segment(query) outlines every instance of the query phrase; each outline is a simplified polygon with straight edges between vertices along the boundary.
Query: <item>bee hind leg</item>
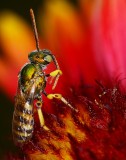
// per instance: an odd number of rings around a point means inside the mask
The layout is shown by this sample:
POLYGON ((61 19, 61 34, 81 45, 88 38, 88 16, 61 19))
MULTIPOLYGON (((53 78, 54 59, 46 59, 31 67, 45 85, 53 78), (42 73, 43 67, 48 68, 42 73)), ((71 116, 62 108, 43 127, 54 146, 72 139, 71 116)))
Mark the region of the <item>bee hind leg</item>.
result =
POLYGON ((70 108, 76 112, 78 112, 78 110, 71 105, 61 94, 46 94, 44 91, 44 93, 47 97, 49 99, 54 99, 52 98, 59 99, 60 100, 70 108))
POLYGON ((42 100, 41 96, 40 95, 37 99, 36 106, 37 106, 37 110, 40 123, 40 126, 44 128, 43 129, 48 131, 49 129, 45 124, 44 116, 43 115, 41 107, 42 109, 42 103, 43 105, 42 100))

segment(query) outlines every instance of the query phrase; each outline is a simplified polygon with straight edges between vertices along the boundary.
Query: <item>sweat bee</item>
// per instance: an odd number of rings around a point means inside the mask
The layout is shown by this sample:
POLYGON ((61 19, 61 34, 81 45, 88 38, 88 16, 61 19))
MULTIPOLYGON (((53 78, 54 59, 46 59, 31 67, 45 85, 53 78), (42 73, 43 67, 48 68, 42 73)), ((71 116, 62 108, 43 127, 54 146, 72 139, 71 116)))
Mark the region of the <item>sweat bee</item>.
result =
POLYGON ((13 139, 16 145, 22 145, 30 140, 32 137, 34 129, 33 106, 33 102, 37 103, 36 104, 40 125, 44 129, 48 131, 49 129, 45 124, 43 114, 41 108, 43 103, 42 102, 42 92, 48 99, 52 99, 55 98, 60 100, 72 109, 77 110, 72 107, 64 97, 63 98, 61 94, 47 94, 45 91, 47 77, 51 76, 51 77, 55 78, 54 85, 53 83, 52 90, 56 87, 59 77, 62 73, 60 69, 59 65, 54 55, 50 51, 46 49, 42 49, 42 51, 39 47, 39 41, 38 36, 35 19, 34 14, 32 9, 30 9, 30 13, 32 21, 34 33, 36 44, 36 48, 37 50, 31 52, 28 56, 29 62, 26 64, 24 66, 21 70, 18 76, 18 85, 17 92, 15 98, 15 107, 13 115, 12 128, 13 139), (52 72, 49 74, 45 74, 44 71, 45 66, 46 66, 51 63, 52 62, 56 65, 56 70, 52 72))

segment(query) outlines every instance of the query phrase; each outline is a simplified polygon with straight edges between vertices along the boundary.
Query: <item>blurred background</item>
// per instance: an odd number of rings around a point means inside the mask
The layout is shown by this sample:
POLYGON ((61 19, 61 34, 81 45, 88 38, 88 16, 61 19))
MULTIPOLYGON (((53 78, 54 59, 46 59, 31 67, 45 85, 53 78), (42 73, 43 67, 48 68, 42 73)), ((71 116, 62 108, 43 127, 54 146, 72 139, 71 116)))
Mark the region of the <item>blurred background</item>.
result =
MULTIPOLYGON (((48 25, 51 19, 51 15, 48 15, 49 17, 46 24, 43 23, 46 19, 46 15, 49 13, 48 8, 48 3, 46 6, 46 1, 42 0, 32 1, 34 0, 28 1, 23 0, 21 1, 12 0, 11 2, 4 0, 0 6, 0 160, 4 159, 5 154, 11 152, 15 152, 15 148, 12 141, 11 128, 13 111, 14 109, 14 97, 16 93, 17 83, 17 76, 22 66, 28 61, 27 59, 28 53, 35 49, 35 43, 32 28, 31 20, 29 12, 29 8, 33 8, 36 19, 38 31, 39 32, 40 44, 41 48, 47 48, 51 49, 56 52, 55 54, 59 52, 58 45, 55 50, 55 48, 53 45, 53 41, 52 39, 55 33, 54 29, 52 30, 51 37, 48 37, 49 32, 53 26, 48 25), (47 28, 47 32, 46 29, 44 29, 47 28)), ((60 7, 58 10, 58 5, 60 5, 66 8, 68 3, 61 3, 55 5, 54 11, 57 9, 56 14, 58 14, 60 7)), ((70 8, 73 7, 77 8, 77 2, 78 1, 74 0, 69 1, 70 8)), ((55 1, 50 2, 53 8, 53 4, 58 3, 55 1)), ((54 44, 56 46, 56 39, 54 44)), ((56 23, 55 21, 50 23, 56 23)))
POLYGON ((94 79, 103 80, 107 83, 113 82, 113 79, 118 79, 122 76, 124 78, 126 74, 125 68, 126 56, 126 49, 125 45, 126 39, 126 4, 125 0, 118 1, 118 0, 76 0, 36 0, 24 1, 26 0, 18 1, 14 0, 10 1, 5 0, 0 3, 0 159, 3 159, 4 155, 9 152, 14 152, 15 150, 12 140, 11 129, 11 124, 14 107, 14 97, 16 93, 17 83, 17 76, 22 66, 28 61, 27 58, 29 52, 35 50, 35 44, 29 9, 33 8, 35 14, 40 43, 40 48, 47 48, 51 50, 57 58, 63 74, 56 89, 59 92, 66 92, 67 88, 74 86, 75 91, 78 91, 78 88, 87 87, 94 85, 94 79))

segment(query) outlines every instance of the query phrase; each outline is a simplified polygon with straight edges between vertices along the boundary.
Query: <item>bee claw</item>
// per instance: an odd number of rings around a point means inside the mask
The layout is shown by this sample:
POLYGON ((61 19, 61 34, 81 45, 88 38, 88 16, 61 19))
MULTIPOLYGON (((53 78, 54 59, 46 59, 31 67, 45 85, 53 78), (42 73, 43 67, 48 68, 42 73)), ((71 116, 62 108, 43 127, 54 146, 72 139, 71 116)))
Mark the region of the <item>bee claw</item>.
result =
POLYGON ((43 128, 44 130, 49 131, 51 130, 46 126, 44 124, 43 128))

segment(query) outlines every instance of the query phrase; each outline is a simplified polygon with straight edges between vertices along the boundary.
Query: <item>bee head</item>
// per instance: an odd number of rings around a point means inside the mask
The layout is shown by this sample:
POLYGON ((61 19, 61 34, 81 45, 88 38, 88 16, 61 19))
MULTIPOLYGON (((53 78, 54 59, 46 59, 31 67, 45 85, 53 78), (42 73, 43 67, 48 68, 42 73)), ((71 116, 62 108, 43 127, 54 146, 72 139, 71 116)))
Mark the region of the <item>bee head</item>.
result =
POLYGON ((34 51, 30 53, 29 53, 28 57, 31 63, 37 64, 46 65, 53 61, 53 59, 50 51, 45 49, 38 51, 34 51))

